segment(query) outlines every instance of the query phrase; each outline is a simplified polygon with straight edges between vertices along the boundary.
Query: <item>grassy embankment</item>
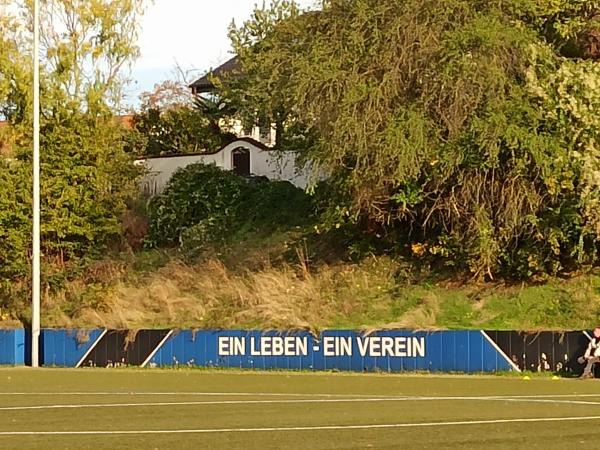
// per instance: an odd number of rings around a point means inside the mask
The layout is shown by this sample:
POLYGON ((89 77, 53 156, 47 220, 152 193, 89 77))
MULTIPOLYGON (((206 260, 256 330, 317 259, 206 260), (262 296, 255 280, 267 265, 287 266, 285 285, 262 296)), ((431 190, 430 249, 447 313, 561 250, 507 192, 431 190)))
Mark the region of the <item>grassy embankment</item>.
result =
MULTIPOLYGON (((334 258, 316 258, 313 251, 291 232, 261 236, 256 235, 207 254, 196 263, 185 263, 172 251, 147 251, 115 257, 94 263, 62 283, 60 289, 47 289, 44 294, 42 324, 46 327, 88 327, 99 326, 136 329, 165 327, 220 328, 299 328, 317 330, 325 328, 374 328, 397 327, 419 329, 467 328, 536 330, 541 329, 579 329, 594 326, 600 319, 600 273, 591 273, 566 279, 553 279, 543 284, 477 283, 468 279, 461 280, 435 277, 425 270, 415 268, 415 263, 384 256, 366 257, 357 262, 334 258)), ((0 321, 5 326, 15 325, 15 320, 0 321)))

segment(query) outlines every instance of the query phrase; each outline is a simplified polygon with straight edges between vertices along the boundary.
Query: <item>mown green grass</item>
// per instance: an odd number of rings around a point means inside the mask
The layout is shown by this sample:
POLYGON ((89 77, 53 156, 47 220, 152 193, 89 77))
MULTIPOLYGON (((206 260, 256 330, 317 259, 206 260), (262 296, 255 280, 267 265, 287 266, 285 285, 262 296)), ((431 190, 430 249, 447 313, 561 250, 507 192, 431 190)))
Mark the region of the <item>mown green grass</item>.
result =
POLYGON ((204 448, 227 449, 298 448, 333 449, 366 448, 564 448, 582 447, 593 448, 600 438, 599 422, 600 406, 599 381, 536 378, 526 381, 515 377, 301 373, 230 372, 202 370, 79 369, 0 369, 0 432, 164 431, 160 434, 58 435, 0 435, 2 448, 204 448), (492 421, 524 419, 530 422, 472 424, 482 420, 492 421), (400 427, 351 429, 347 426, 377 426, 404 425, 400 427), (583 421, 565 421, 564 417, 588 417, 583 421), (477 398, 484 396, 507 396, 512 398, 492 399, 477 398), (202 432, 173 433, 175 430, 206 430, 202 432), (69 405, 99 405, 94 407, 65 408, 69 405), (435 422, 466 422, 439 426, 435 422), (539 421, 546 418, 556 418, 551 422, 539 421), (35 409, 14 409, 20 407, 39 407, 35 409), (536 396, 530 400, 518 396, 536 396))

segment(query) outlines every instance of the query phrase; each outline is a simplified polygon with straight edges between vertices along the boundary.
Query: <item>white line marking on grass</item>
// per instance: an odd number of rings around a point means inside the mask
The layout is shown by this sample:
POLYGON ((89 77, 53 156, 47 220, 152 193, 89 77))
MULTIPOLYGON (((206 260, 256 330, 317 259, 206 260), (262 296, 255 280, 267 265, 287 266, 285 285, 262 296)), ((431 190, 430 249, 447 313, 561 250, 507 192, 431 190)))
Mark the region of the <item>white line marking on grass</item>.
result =
POLYGON ((167 402, 121 403, 75 404, 8 406, 0 407, 0 411, 41 410, 68 409, 99 408, 148 407, 175 406, 225 405, 281 404, 351 403, 384 402, 408 402, 431 401, 491 401, 506 402, 539 403, 569 404, 599 406, 600 402, 576 400, 563 400, 532 398, 500 397, 495 396, 475 397, 454 396, 450 397, 382 397, 362 398, 296 399, 268 400, 219 400, 167 402))
POLYGON ((511 395, 491 396, 489 397, 500 398, 559 398, 583 398, 596 397, 600 397, 600 393, 595 394, 546 394, 524 395, 511 395))
MULTIPOLYGON (((526 398, 519 399, 515 398, 502 398, 497 400, 509 402, 541 403, 563 404, 584 405, 600 405, 600 402, 589 401, 577 400, 566 400, 548 399, 526 398)), ((492 397, 488 400, 494 400, 492 397)))
MULTIPOLYGON (((112 392, 108 391, 100 392, 89 392, 81 391, 79 392, 0 392, 0 395, 13 395, 18 396, 37 395, 58 396, 69 395, 82 396, 91 395, 108 396, 112 395, 117 396, 121 395, 130 396, 166 396, 183 395, 206 396, 245 396, 301 397, 323 397, 327 398, 331 397, 335 398, 339 397, 346 398, 371 397, 375 397, 375 394, 339 394, 317 393, 270 393, 258 392, 254 393, 250 392, 187 392, 183 391, 177 392, 156 392, 132 391, 128 392, 124 391, 120 391, 112 392)), ((600 397, 600 393, 596 396, 600 397)))
POLYGON ((477 425, 519 423, 554 422, 577 421, 587 421, 600 420, 600 416, 574 416, 572 417, 555 417, 533 418, 501 419, 461 421, 406 423, 360 425, 344 425, 312 426, 244 428, 188 429, 164 430, 132 430, 110 431, 101 430, 83 431, 0 431, 0 435, 5 436, 60 435, 132 435, 155 434, 193 434, 226 433, 271 432, 301 431, 340 430, 384 429, 453 426, 477 425))
MULTIPOLYGON (((200 401, 168 402, 128 403, 84 404, 35 405, 23 406, 12 406, 0 407, 0 411, 57 409, 100 408, 137 407, 162 406, 226 405, 263 404, 329 403, 353 403, 376 402, 385 402, 406 401, 415 400, 414 398, 396 398, 398 397, 386 398, 363 398, 331 399, 301 399, 279 400, 234 400, 200 401)), ((416 400, 430 400, 425 398, 416 400)))
POLYGON ((431 396, 424 397, 420 396, 396 395, 377 396, 376 394, 342 394, 320 393, 291 393, 241 392, 195 392, 175 391, 169 392, 161 391, 157 392, 143 391, 117 391, 113 392, 107 391, 80 391, 78 392, 0 392, 0 395, 13 396, 89 396, 168 396, 182 395, 205 396, 224 396, 259 397, 263 396, 268 397, 304 397, 343 398, 368 398, 421 399, 471 399, 475 400, 480 399, 499 399, 558 398, 600 398, 600 393, 588 394, 545 394, 523 395, 500 395, 478 396, 462 396, 458 397, 440 396, 439 397, 431 396))

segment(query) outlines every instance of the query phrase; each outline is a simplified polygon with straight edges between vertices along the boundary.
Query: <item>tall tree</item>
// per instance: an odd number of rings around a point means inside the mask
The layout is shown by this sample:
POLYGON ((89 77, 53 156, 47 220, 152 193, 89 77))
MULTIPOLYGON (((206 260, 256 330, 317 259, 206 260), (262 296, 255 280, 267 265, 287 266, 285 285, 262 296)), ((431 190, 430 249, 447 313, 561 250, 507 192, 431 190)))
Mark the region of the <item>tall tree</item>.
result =
MULTIPOLYGON (((127 198, 135 192, 137 171, 130 156, 124 152, 124 131, 114 116, 119 110, 127 77, 127 67, 139 53, 136 43, 139 21, 145 2, 141 0, 46 0, 41 2, 41 130, 42 248, 46 261, 64 261, 84 255, 91 256, 119 238, 121 213, 125 210, 127 198)), ((12 1, 9 6, 0 9, 0 113, 8 119, 12 152, 10 160, 2 161, 3 177, 0 187, 0 204, 14 206, 0 212, 3 257, 0 261, 0 276, 5 278, 26 275, 29 269, 23 257, 30 245, 29 229, 23 222, 23 212, 30 209, 29 201, 22 191, 30 188, 31 130, 31 39, 32 3, 27 1, 12 1)))
POLYGON ((155 85, 154 90, 142 93, 140 97, 141 104, 140 111, 134 115, 134 131, 136 139, 132 149, 136 154, 147 156, 171 155, 178 154, 195 153, 215 150, 228 141, 235 137, 221 130, 218 122, 222 115, 222 110, 214 114, 216 108, 211 106, 211 100, 193 96, 186 82, 180 78, 172 80, 167 80, 155 85))
MULTIPOLYGON (((286 85, 290 75, 291 66, 284 61, 285 43, 283 36, 288 32, 289 27, 295 28, 302 19, 302 11, 294 0, 275 0, 267 6, 255 9, 250 19, 237 27, 234 21, 230 26, 229 35, 235 52, 241 64, 239 69, 214 80, 218 90, 219 102, 226 106, 228 113, 236 116, 248 130, 255 125, 269 128, 275 123, 277 137, 276 148, 293 151, 306 146, 307 137, 304 133, 305 129, 298 121, 299 116, 291 114, 293 107, 293 99, 288 93, 286 85), (274 70, 273 74, 267 74, 268 70, 274 70)), ((289 42, 291 46, 298 44, 289 42)))
POLYGON ((283 110, 287 127, 299 124, 312 140, 306 141, 301 153, 335 186, 340 197, 331 204, 331 224, 353 220, 370 232, 386 236, 394 243, 423 243, 430 253, 445 256, 448 263, 468 266, 475 274, 493 274, 503 270, 522 276, 559 269, 576 263, 596 261, 600 219, 592 213, 600 198, 596 181, 600 159, 597 117, 593 112, 598 105, 597 50, 594 43, 599 27, 600 2, 593 0, 502 0, 498 1, 430 0, 327 0, 319 12, 300 14, 284 1, 270 9, 259 9, 248 23, 232 29, 233 42, 247 78, 232 92, 262 114, 273 116, 283 110))
POLYGON ((113 112, 119 109, 123 96, 123 87, 127 80, 127 70, 129 65, 139 54, 137 39, 139 28, 139 20, 146 2, 142 0, 47 0, 40 2, 41 46, 46 70, 49 76, 46 82, 46 89, 51 89, 63 108, 67 105, 75 109, 82 107, 91 112, 99 112, 99 109, 110 106, 113 112))

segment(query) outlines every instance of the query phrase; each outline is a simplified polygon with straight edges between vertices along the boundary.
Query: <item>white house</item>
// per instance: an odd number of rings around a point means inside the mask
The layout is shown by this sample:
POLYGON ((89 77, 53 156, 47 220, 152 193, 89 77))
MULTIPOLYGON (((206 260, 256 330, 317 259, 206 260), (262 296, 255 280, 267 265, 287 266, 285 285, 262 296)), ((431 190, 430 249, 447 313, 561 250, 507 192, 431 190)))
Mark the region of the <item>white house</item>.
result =
POLYGON ((161 193, 176 170, 195 163, 213 164, 226 170, 231 170, 240 175, 249 175, 264 176, 272 180, 285 180, 304 190, 308 182, 308 171, 300 169, 295 162, 295 153, 274 151, 263 144, 250 138, 240 138, 215 151, 198 154, 189 154, 173 156, 159 156, 137 160, 136 164, 144 166, 147 171, 141 182, 142 191, 148 196, 153 196, 161 193))
MULTIPOLYGON (((176 170, 195 163, 213 164, 226 170, 231 170, 240 175, 249 175, 264 176, 272 180, 285 180, 302 189, 306 188, 309 181, 309 170, 305 168, 300 169, 296 163, 296 154, 289 152, 273 151, 276 139, 275 126, 259 128, 256 124, 251 130, 244 130, 240 121, 233 118, 228 120, 222 119, 219 124, 221 128, 234 134, 239 138, 215 151, 173 156, 159 156, 138 160, 137 164, 145 166, 147 172, 142 181, 142 191, 150 197, 161 193, 176 170)), ((226 74, 238 76, 240 67, 236 56, 208 74, 195 81, 189 86, 193 94, 197 96, 206 95, 215 95, 216 89, 213 83, 213 77, 218 77, 226 74)))
MULTIPOLYGON (((224 76, 236 78, 243 76, 241 72, 241 67, 237 56, 235 56, 189 85, 190 90, 194 96, 201 97, 207 96, 214 98, 218 97, 217 92, 217 87, 213 84, 213 79, 224 76)), ((230 132, 239 137, 248 137, 269 147, 274 147, 276 140, 276 133, 275 124, 261 127, 255 125, 245 131, 241 121, 233 118, 219 120, 219 125, 222 130, 230 132)))

